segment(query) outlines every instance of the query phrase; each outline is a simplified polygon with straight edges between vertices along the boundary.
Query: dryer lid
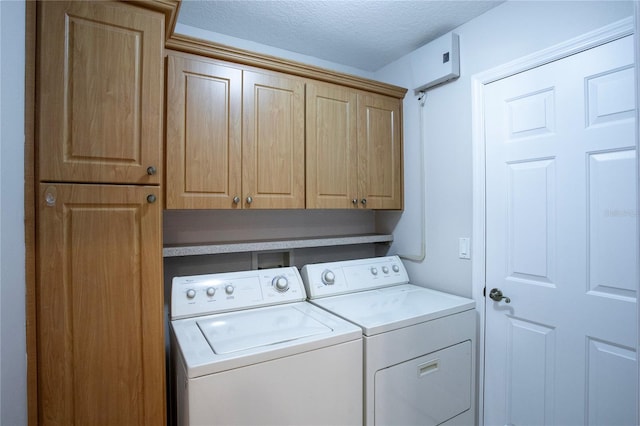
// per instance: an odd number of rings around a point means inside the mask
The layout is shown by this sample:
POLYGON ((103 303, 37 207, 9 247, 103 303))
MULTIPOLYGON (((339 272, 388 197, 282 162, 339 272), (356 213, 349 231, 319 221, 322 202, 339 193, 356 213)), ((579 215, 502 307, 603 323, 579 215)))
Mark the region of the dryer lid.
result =
POLYGON ((312 300, 313 303, 361 327, 365 336, 370 336, 432 320, 465 311, 474 308, 475 304, 473 300, 410 284, 405 284, 391 287, 312 300))
POLYGON ((284 306, 268 310, 252 310, 218 315, 213 318, 198 320, 197 324, 213 351, 217 354, 225 354, 287 342, 325 333, 329 333, 333 330, 315 319, 291 306, 284 306))

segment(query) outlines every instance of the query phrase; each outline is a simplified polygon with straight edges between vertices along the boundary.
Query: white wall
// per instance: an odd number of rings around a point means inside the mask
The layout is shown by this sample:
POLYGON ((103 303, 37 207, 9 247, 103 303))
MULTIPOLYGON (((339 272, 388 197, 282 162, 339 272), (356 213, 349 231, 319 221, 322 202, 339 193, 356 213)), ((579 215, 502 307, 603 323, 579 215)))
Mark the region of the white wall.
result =
POLYGON ((426 259, 421 263, 405 262, 413 282, 469 297, 472 296, 471 273, 471 261, 458 259, 458 238, 472 236, 472 154, 471 79, 473 75, 632 15, 633 1, 508 1, 454 30, 460 37, 460 79, 430 90, 427 94, 425 107, 421 110, 412 90, 416 87, 412 79, 411 59, 414 52, 376 72, 374 78, 411 89, 404 100, 405 195, 405 209, 403 213, 384 212, 376 214, 377 230, 394 233, 394 239, 390 253, 418 253, 420 241, 418 235, 420 215, 419 120, 422 111, 424 121, 426 204, 426 259))
POLYGON ((24 85, 25 49, 25 1, 11 1, 1 0, 0 5, 0 173, 0 367, 0 424, 15 426, 27 424, 26 390, 25 285, 24 200, 24 85))

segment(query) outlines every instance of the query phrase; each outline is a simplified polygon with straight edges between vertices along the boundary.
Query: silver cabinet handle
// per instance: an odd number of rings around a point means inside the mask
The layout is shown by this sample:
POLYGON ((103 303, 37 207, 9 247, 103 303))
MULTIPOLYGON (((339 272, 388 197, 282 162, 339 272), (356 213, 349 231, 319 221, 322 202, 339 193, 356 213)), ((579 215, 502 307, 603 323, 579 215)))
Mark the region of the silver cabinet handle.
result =
POLYGON ((361 203, 363 206, 367 204, 367 202, 366 198, 363 198, 361 201, 361 203))
POLYGON ((148 175, 155 175, 156 173, 156 168, 152 166, 149 166, 146 170, 146 171, 148 175))
POLYGON ((356 199, 355 197, 353 200, 352 198, 352 203, 355 205, 357 205, 358 201, 357 197, 356 199))
POLYGON ((156 202, 157 197, 153 194, 149 194, 146 199, 147 199, 147 202, 151 204, 156 202))
POLYGON ((237 196, 236 195, 233 199, 233 203, 236 204, 238 204, 240 202, 240 198, 237 196))
POLYGON ((250 196, 249 195, 246 199, 247 204, 251 204, 253 201, 252 197, 250 196))
POLYGON ((497 302, 499 302, 503 300, 503 298, 506 303, 510 303, 511 301, 509 297, 504 296, 501 290, 496 288, 492 288, 490 292, 489 297, 493 300, 497 302))

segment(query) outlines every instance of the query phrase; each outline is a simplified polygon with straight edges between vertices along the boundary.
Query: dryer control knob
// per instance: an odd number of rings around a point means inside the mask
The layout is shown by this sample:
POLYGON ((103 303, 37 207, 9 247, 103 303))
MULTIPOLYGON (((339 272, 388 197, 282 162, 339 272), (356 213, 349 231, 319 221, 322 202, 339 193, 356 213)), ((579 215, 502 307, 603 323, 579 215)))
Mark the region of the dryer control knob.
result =
POLYGON ((206 291, 207 296, 212 297, 216 294, 215 293, 216 289, 213 287, 208 287, 206 291))
POLYGON ((187 289, 186 295, 188 299, 192 299, 195 298, 196 294, 196 291, 193 289, 189 289, 188 291, 187 289))
POLYGON ((288 290, 289 288, 289 284, 287 278, 284 276, 276 276, 278 277, 273 278, 272 283, 273 287, 279 292, 284 292, 288 290))
POLYGON ((384 274, 388 274, 389 272, 389 268, 387 266, 383 266, 382 269, 382 270, 384 274))
POLYGON ((335 274, 330 270, 325 270, 321 275, 322 282, 326 285, 333 285, 335 282, 335 274))
POLYGON ((397 272, 401 271, 400 270, 399 266, 394 264, 392 267, 393 271, 397 273, 397 272))
POLYGON ((376 276, 377 274, 378 276, 378 269, 376 267, 372 267, 370 271, 372 275, 376 276))
POLYGON ((225 286, 225 291, 227 295, 231 295, 233 294, 235 289, 233 285, 229 284, 225 286))

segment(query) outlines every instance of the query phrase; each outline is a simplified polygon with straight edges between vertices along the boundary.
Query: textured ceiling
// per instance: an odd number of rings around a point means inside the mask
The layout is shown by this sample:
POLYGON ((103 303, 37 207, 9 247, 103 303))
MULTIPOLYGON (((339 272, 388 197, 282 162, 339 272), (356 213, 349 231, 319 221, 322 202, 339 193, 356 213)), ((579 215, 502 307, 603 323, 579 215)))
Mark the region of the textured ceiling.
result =
POLYGON ((415 0, 331 0, 327 1, 311 0, 183 0, 177 21, 182 24, 307 55, 367 71, 374 71, 496 6, 503 1, 415 0))

